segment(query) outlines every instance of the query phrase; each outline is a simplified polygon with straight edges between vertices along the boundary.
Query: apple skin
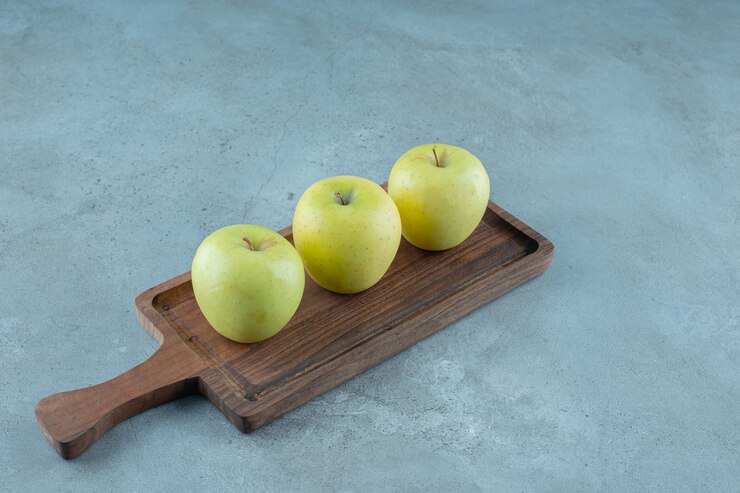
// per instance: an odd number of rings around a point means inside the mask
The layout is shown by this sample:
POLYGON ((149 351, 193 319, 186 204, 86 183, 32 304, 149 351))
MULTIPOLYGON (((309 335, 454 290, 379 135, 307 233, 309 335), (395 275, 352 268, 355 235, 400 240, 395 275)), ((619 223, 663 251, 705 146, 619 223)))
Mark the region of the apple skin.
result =
POLYGON ((293 237, 295 245, 303 260, 307 272, 320 286, 337 293, 347 294, 360 292, 376 284, 389 268, 399 248, 401 236, 401 220, 397 208, 387 193, 375 182, 357 176, 335 176, 318 181, 306 190, 298 201, 293 220, 293 237), (342 201, 348 202, 345 206, 342 201))
POLYGON ((211 326, 224 337, 239 342, 257 342, 273 336, 285 326, 296 312, 302 298, 305 284, 305 275, 301 258, 290 242, 277 232, 257 225, 237 224, 219 229, 208 236, 199 246, 193 260, 191 273, 193 290, 199 307, 211 326), (243 239, 249 239, 250 245, 243 239))
POLYGON ((392 168, 388 183, 388 193, 397 206, 401 216, 404 238, 412 244, 422 249, 434 251, 445 250, 459 245, 472 233, 482 218, 489 202, 490 184, 488 175, 480 160, 464 148, 443 144, 427 144, 412 148, 400 157, 392 168))

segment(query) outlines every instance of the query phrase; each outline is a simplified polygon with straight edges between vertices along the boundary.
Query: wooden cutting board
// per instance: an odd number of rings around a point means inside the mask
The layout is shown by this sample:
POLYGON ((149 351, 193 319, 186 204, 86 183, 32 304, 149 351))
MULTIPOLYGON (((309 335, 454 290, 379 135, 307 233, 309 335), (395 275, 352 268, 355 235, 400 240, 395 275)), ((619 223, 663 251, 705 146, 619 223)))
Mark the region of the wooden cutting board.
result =
MULTIPOLYGON (((105 383, 82 389, 54 394, 41 400, 36 407, 37 422, 47 439, 65 460, 78 456, 114 425, 145 410, 187 394, 202 393, 242 432, 249 432, 363 372, 546 270, 553 256, 553 244, 491 201, 483 219, 472 235, 460 246, 444 252, 426 252, 402 240, 397 256, 383 279, 376 286, 355 295, 339 295, 320 288, 307 275, 305 293, 298 311, 288 325, 274 337, 256 344, 239 344, 222 337, 209 326, 195 302, 189 272, 147 290, 136 298, 137 318, 162 346, 146 361, 105 383)), ((279 231, 292 242, 292 227, 279 231)))

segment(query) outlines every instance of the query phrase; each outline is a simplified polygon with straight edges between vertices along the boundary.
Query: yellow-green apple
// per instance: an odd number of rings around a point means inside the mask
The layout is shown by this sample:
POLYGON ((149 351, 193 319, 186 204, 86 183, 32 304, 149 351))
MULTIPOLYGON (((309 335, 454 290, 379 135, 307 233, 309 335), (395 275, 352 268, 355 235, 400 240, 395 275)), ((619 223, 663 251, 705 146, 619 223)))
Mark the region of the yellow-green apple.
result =
POLYGON ((304 291, 305 275, 301 259, 293 245, 277 232, 257 225, 235 224, 215 231, 202 242, 196 252, 192 265, 192 286, 198 306, 210 325, 223 336, 238 342, 257 342, 273 336, 287 324, 297 310, 304 291))
POLYGON ((456 146, 441 144, 428 144, 412 148, 400 157, 392 168, 388 183, 388 192, 400 211, 404 238, 412 244, 426 250, 446 250, 463 242, 473 231, 480 222, 488 204, 490 189, 489 178, 480 160, 467 150, 456 146))
POLYGON ((353 176, 337 176, 320 180, 306 190, 297 203, 293 223, 293 237, 295 245, 303 260, 307 272, 321 286, 331 291, 346 294, 360 292, 376 284, 387 271, 399 248, 401 235, 401 220, 395 204, 384 190, 376 183, 364 178, 353 176))

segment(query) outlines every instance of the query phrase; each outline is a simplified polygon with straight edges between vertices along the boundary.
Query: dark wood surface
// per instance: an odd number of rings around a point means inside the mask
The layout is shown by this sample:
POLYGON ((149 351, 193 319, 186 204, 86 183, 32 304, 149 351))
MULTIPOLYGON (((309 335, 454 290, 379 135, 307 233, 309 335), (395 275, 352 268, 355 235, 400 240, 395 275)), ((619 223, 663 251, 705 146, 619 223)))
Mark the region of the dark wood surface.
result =
MULTIPOLYGON (((61 456, 69 460, 86 450, 110 427, 140 412, 186 394, 200 393, 209 398, 240 431, 249 432, 379 363, 546 270, 551 261, 554 247, 548 240, 491 202, 479 226, 462 245, 443 252, 425 252, 402 240, 398 254, 384 278, 369 290, 353 295, 339 295, 320 288, 307 276, 305 293, 299 309, 288 325, 273 338, 254 344, 240 344, 224 338, 211 328, 196 305, 188 272, 144 292, 136 298, 137 319, 162 345, 149 360, 111 380, 88 388, 55 394, 41 400, 36 407, 36 417, 44 435, 61 456)), ((292 229, 288 227, 279 232, 292 242, 292 229)))

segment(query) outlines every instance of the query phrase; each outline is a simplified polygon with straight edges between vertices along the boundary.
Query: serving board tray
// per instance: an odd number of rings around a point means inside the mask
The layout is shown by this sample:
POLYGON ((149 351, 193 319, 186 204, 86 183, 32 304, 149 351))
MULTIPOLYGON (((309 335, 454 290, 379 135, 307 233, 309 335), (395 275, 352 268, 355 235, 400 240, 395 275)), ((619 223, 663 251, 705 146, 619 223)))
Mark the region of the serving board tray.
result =
MULTIPOLYGON (((147 361, 108 381, 91 387, 55 394, 42 399, 35 408, 40 428, 53 447, 65 459, 74 458, 91 446, 110 427, 140 412, 187 394, 202 393, 242 432, 250 432, 366 370, 543 272, 551 264, 553 244, 491 201, 485 215, 473 234, 462 245, 443 252, 429 252, 417 249, 404 240, 388 272, 378 284, 360 294, 340 295, 322 289, 307 276, 304 296, 296 315, 279 334, 255 345, 235 343, 219 335, 208 324, 195 302, 189 272, 149 289, 135 299, 138 320, 160 342, 160 347, 147 361)), ((292 227, 279 231, 292 242, 292 227)))

